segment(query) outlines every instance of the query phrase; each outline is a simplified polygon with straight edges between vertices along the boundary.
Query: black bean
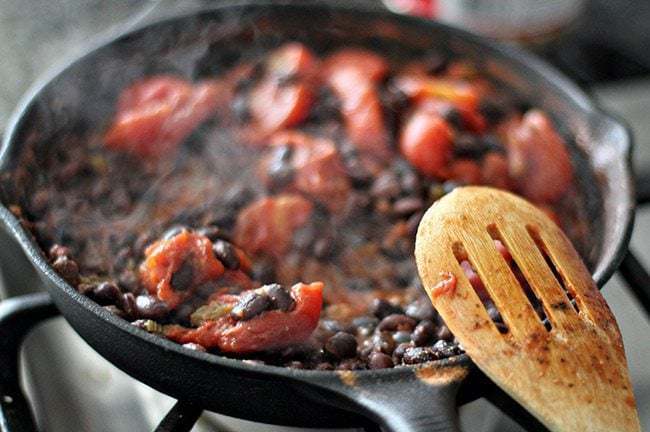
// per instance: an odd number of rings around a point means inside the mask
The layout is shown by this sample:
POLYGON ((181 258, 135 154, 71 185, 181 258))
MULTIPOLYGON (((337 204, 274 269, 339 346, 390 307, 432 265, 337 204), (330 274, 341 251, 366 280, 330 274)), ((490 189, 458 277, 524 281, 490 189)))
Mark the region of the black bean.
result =
POLYGON ((190 288, 194 278, 194 271, 193 266, 190 260, 185 260, 177 270, 172 275, 170 283, 173 289, 177 291, 185 291, 190 288))
POLYGON ((377 332, 372 336, 373 351, 379 351, 389 355, 392 354, 396 346, 396 342, 393 338, 393 335, 389 332, 377 332))
POLYGON ((202 227, 195 230, 197 234, 207 237, 210 241, 214 242, 217 240, 224 240, 229 241, 229 236, 225 231, 218 227, 213 225, 202 227))
POLYGON ((206 352, 206 348, 199 344, 195 343, 186 343, 182 345, 185 348, 196 351, 205 352, 206 352))
POLYGON ((446 325, 441 325, 438 329, 436 335, 437 339, 449 341, 453 339, 453 335, 449 329, 446 325))
POLYGON ((390 368, 394 366, 393 360, 390 356, 380 352, 374 352, 370 354, 368 360, 368 364, 370 369, 379 369, 390 368))
POLYGON ((55 259, 59 257, 64 257, 71 258, 71 252, 69 248, 58 244, 54 244, 50 249, 49 251, 49 255, 51 259, 55 259))
POLYGON ((449 357, 460 354, 460 350, 457 344, 454 344, 445 340, 439 340, 434 344, 432 348, 437 354, 438 358, 444 358, 449 357))
POLYGON ((455 106, 449 105, 445 107, 442 113, 443 118, 452 126, 460 131, 464 128, 464 124, 463 117, 459 110, 455 106))
POLYGON ((325 350, 334 357, 340 359, 350 358, 356 356, 357 344, 355 337, 348 333, 344 332, 339 332, 329 338, 325 344, 325 350))
POLYGON ((136 303, 135 296, 131 293, 125 293, 119 298, 119 302, 118 306, 123 310, 126 317, 132 318, 136 316, 136 303))
POLYGON ((93 291, 96 287, 96 284, 90 283, 80 283, 77 287, 77 291, 83 295, 91 297, 93 296, 93 291))
POLYGON ((270 188, 273 190, 278 190, 283 188, 291 182, 294 176, 295 171, 291 163, 291 159, 293 154, 293 148, 287 145, 283 145, 275 148, 269 159, 267 171, 270 182, 270 188))
POLYGON ((399 114, 409 106, 409 99, 407 95, 401 90, 395 86, 390 82, 383 90, 380 95, 381 97, 381 101, 383 106, 390 110, 395 114, 399 114))
POLYGON ((233 308, 230 315, 236 320, 248 320, 260 314, 269 308, 271 301, 267 295, 263 295, 253 291, 247 291, 242 294, 238 303, 233 308))
POLYGON ((418 321, 428 320, 432 320, 435 318, 436 314, 435 310, 432 305, 428 297, 423 297, 409 304, 405 309, 405 314, 418 321))
POLYGON ((339 322, 335 320, 329 319, 321 319, 319 323, 320 327, 321 327, 326 331, 331 333, 335 333, 340 332, 344 330, 344 326, 339 322))
POLYGON ((385 170, 375 180, 372 185, 370 191, 371 196, 378 198, 395 198, 400 194, 401 190, 398 178, 395 173, 389 170, 385 170))
POLYGON ((136 297, 136 310, 139 317, 155 320, 160 320, 166 317, 170 310, 170 309, 166 303, 152 296, 146 295, 141 295, 136 297))
POLYGON ((235 270, 239 268, 240 264, 239 258, 235 249, 233 245, 225 240, 218 239, 213 242, 212 249, 214 253, 215 257, 221 261, 225 268, 231 270, 235 270))
POLYGON ((353 186, 357 188, 365 187, 370 184, 372 180, 372 176, 371 174, 356 156, 354 157, 350 157, 345 160, 345 165, 348 175, 352 181, 353 186))
POLYGON ((393 359, 394 357, 396 363, 400 362, 402 359, 404 354, 407 349, 413 346, 412 343, 403 343, 396 346, 393 352, 393 359))
POLYGON ((321 86, 317 94, 318 103, 314 104, 310 111, 308 120, 321 124, 329 120, 337 120, 340 116, 340 104, 338 99, 330 89, 326 86, 321 86))
POLYGON ((282 286, 278 284, 270 284, 272 285, 267 285, 262 288, 266 293, 270 299, 272 309, 278 309, 282 311, 287 311, 291 310, 295 306, 295 302, 288 291, 282 286))
POLYGON ((409 317, 405 315, 401 314, 391 314, 382 319, 377 328, 381 331, 396 331, 400 330, 407 331, 412 331, 416 325, 416 321, 409 317))
POLYGON ((356 318, 352 322, 352 326, 358 331, 364 329, 368 331, 368 333, 373 331, 379 322, 377 318, 370 316, 361 316, 356 318))
POLYGON ((434 324, 430 321, 426 320, 418 323, 414 330, 412 334, 412 340, 416 346, 423 346, 433 340, 436 335, 436 329, 434 324))
POLYGON ((411 194, 419 192, 421 186, 421 182, 416 172, 409 170, 402 173, 400 180, 400 185, 403 192, 407 194, 411 194))
POLYGON ((120 290, 114 283, 110 282, 101 282, 93 288, 91 296, 97 303, 101 305, 105 305, 116 304, 121 294, 120 290))
POLYGON ((479 103, 478 109, 480 113, 485 117, 489 124, 494 125, 500 122, 506 115, 508 110, 503 101, 499 101, 487 98, 483 98, 479 103))
POLYGON ((439 353, 433 349, 429 347, 411 347, 406 349, 403 355, 403 360, 405 364, 418 364, 439 359, 439 353))
POLYGON ((423 209, 424 203, 421 198, 415 197, 407 197, 396 200, 393 204, 392 209, 394 214, 399 217, 403 217, 408 216, 419 211, 423 209))
POLYGON ((169 240, 184 231, 189 230, 188 226, 182 225, 173 225, 164 232, 161 237, 162 240, 169 240))
POLYGON ((486 141, 472 134, 459 134, 454 141, 454 156, 458 158, 480 159, 486 153, 490 150, 486 141))
POLYGON ((385 300, 376 298, 372 301, 369 311, 379 319, 383 319, 388 316, 394 314, 399 314, 403 312, 401 307, 392 304, 385 300))
POLYGON ((393 334, 393 340, 394 340, 396 344, 405 343, 406 343, 412 340, 412 335, 410 332, 406 331, 398 331, 393 334))
POLYGON ((80 281, 79 272, 79 268, 76 262, 66 256, 60 256, 53 262, 52 266, 57 273, 72 286, 77 286, 80 281))
POLYGON ((482 140, 488 152, 505 153, 506 151, 504 146, 497 136, 490 134, 481 137, 481 141, 482 140))

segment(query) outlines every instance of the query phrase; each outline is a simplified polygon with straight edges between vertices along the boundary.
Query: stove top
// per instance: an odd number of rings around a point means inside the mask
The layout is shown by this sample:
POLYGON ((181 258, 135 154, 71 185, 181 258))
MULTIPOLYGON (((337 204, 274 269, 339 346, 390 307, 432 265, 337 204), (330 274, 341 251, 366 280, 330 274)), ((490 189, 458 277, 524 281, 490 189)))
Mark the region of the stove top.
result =
MULTIPOLYGON (((95 353, 60 317, 41 326, 28 337, 24 347, 23 376, 40 428, 51 432, 86 431, 149 431, 155 427, 174 404, 174 400, 132 379, 95 353)), ((635 161, 639 168, 650 167, 650 127, 645 119, 650 106, 650 54, 644 49, 650 41, 650 28, 642 17, 650 17, 650 4, 642 1, 592 1, 586 14, 568 36, 542 49, 540 53, 586 87, 604 106, 627 120, 635 131, 637 150, 635 161)), ((138 21, 155 9, 179 7, 177 2, 165 1, 144 3, 87 1, 82 8, 78 2, 65 2, 59 7, 46 0, 36 0, 28 12, 21 2, 5 2, 0 10, 0 33, 4 42, 0 47, 0 126, 5 122, 8 114, 29 83, 48 66, 55 63, 61 52, 76 51, 96 29, 107 29, 126 20, 138 21)), ((603 289, 603 293, 618 320, 623 335, 643 429, 650 430, 650 323, 646 313, 617 274, 603 289)), ((0 232, 0 261, 3 265, 0 281, 0 298, 33 291, 41 285, 30 266, 22 260, 19 252, 9 246, 4 234, 0 232)), ((522 431, 520 427, 485 401, 478 400, 461 408, 461 428, 465 431, 522 431)), ((203 415, 193 430, 198 432, 217 431, 296 431, 300 429, 262 425, 208 413, 203 415)), ((650 267, 650 209, 640 209, 631 246, 643 264, 650 267)))

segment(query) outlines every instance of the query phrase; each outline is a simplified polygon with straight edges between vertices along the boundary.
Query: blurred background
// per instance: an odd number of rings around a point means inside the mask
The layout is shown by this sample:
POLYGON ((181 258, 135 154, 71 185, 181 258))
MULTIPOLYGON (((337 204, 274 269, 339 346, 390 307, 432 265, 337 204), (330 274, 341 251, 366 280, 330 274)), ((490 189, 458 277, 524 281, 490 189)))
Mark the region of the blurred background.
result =
MULTIPOLYGON (((492 37, 521 45, 545 58, 577 82, 605 108, 626 120, 633 130, 636 143, 634 161, 637 171, 650 173, 650 3, 646 0, 492 0, 486 1, 468 0, 344 0, 337 3, 389 9, 441 20, 492 37)), ((62 319, 57 319, 37 330, 29 339, 25 351, 26 380, 40 425, 46 431, 150 431, 173 403, 171 399, 133 380, 106 362, 81 341, 62 319)), ((175 1, 95 0, 0 0, 0 134, 21 97, 35 80, 49 69, 84 51, 95 38, 114 33, 167 14, 200 6, 210 2, 194 0, 175 1)), ((644 430, 650 430, 650 325, 647 314, 616 275, 602 290, 619 322, 623 335, 644 430)), ((23 262, 18 252, 8 246, 6 237, 0 237, 0 298, 36 290, 40 287, 29 266, 23 262)), ((461 409, 462 426, 465 431, 522 431, 517 425, 485 402, 477 401, 461 409)), ((220 416, 206 415, 196 427, 197 431, 273 431, 294 430, 240 422, 220 416)), ((650 268, 650 209, 639 209, 631 247, 643 263, 650 268)))

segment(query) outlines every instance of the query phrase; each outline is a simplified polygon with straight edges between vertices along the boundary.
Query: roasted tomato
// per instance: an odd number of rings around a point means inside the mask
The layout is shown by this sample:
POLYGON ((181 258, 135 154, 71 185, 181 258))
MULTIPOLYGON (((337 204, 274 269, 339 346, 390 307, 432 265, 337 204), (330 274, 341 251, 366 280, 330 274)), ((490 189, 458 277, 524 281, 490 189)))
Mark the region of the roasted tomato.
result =
POLYGON ((417 106, 432 105, 443 108, 444 103, 451 104, 460 114, 464 128, 475 133, 483 133, 487 128, 487 123, 484 117, 478 111, 479 103, 488 88, 484 81, 477 80, 469 81, 447 77, 429 76, 416 64, 405 68, 402 73, 393 80, 393 85, 401 91, 417 106))
POLYGON ((261 81, 254 87, 249 96, 250 111, 257 126, 268 133, 284 128, 295 126, 305 119, 308 115, 313 102, 312 80, 317 61, 311 52, 303 45, 295 42, 284 45, 269 55, 266 64, 266 72, 261 81))
POLYGON ((330 139, 315 137, 298 131, 289 131, 276 133, 271 141, 271 150, 268 156, 261 161, 260 168, 260 175, 264 183, 272 189, 279 187, 288 191, 300 192, 313 198, 335 212, 344 207, 351 187, 342 159, 334 143, 330 139), (290 178, 286 178, 289 171, 290 178), (277 185, 278 181, 282 184, 277 185))
POLYGON ((481 183, 487 185, 503 189, 510 189, 511 181, 509 177, 508 162, 505 156, 501 154, 492 152, 485 155, 481 163, 481 183))
POLYGON ((216 279, 224 273, 224 268, 220 261, 216 259, 212 250, 212 243, 207 237, 185 230, 169 239, 159 240, 148 247, 145 251, 145 259, 140 268, 140 278, 143 285, 149 292, 168 304, 172 308, 191 296, 195 288, 201 284, 216 279))
POLYGON ((548 203, 556 201, 566 192, 573 179, 573 170, 570 156, 567 149, 566 144, 549 119, 542 111, 532 110, 525 114, 520 122, 511 122, 505 134, 510 175, 513 179, 517 190, 525 197, 537 203, 548 203))
POLYGON ((358 49, 345 49, 334 54, 325 60, 323 71, 324 79, 334 92, 341 102, 341 108, 347 133, 350 140, 359 150, 363 155, 384 159, 390 157, 389 137, 384 124, 384 115, 376 83, 383 78, 388 71, 388 65, 383 58, 372 52, 358 49))
POLYGON ((235 243, 251 254, 265 254, 280 258, 290 247, 295 230, 306 224, 313 212, 313 204, 305 198, 296 194, 282 194, 263 198, 252 203, 243 209, 238 215, 234 232, 235 243))
POLYGON ((482 175, 480 166, 475 161, 467 159, 458 159, 452 163, 449 169, 449 177, 454 180, 462 184, 481 184, 482 175))
MULTIPOLYGON (((207 348, 217 348, 223 352, 243 354, 278 348, 306 341, 315 329, 318 323, 322 306, 322 294, 323 284, 319 282, 308 284, 298 283, 291 288, 291 296, 295 304, 294 309, 289 311, 275 310, 266 311, 248 320, 236 321, 230 314, 226 314, 214 320, 207 320, 198 329, 189 329, 178 326, 167 326, 165 333, 167 337, 180 343, 197 343, 207 348)), ((234 303, 235 298, 231 297, 226 301, 230 304, 234 303)))
POLYGON ((452 156, 453 149, 452 138, 452 130, 443 118, 429 111, 422 110, 414 112, 407 121, 401 132, 399 139, 400 150, 404 157, 424 175, 436 177, 444 176, 444 171, 452 156))
POLYGON ((106 146, 112 150, 129 152, 142 157, 159 157, 172 151, 202 122, 215 112, 219 95, 218 86, 210 82, 194 84, 180 78, 169 76, 154 76, 137 82, 124 90, 119 97, 116 114, 104 140, 106 146))

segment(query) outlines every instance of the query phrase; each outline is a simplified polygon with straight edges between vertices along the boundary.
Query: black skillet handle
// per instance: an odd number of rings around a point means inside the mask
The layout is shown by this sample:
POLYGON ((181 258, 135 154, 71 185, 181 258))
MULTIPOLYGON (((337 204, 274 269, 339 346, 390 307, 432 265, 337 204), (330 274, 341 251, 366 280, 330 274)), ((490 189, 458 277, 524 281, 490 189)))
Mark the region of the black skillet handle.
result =
POLYGON ((23 339, 34 326, 49 318, 59 314, 48 293, 37 293, 11 298, 0 302, 0 432, 36 432, 36 427, 29 404, 20 387, 19 370, 19 354, 23 339))
MULTIPOLYGON (((340 371, 338 380, 326 379, 321 385, 345 397, 340 402, 332 400, 328 401, 338 407, 358 413, 380 426, 382 431, 391 432, 459 432, 459 424, 456 399, 459 387, 468 374, 467 368, 460 366, 426 367, 417 369, 405 368, 397 372, 387 370, 376 374, 366 373, 359 374, 351 371, 340 371)), ((379 430, 368 426, 366 430, 379 430)))
POLYGON ((635 182, 636 196, 637 204, 640 206, 646 205, 650 203, 650 170, 646 170, 637 173, 635 177, 635 182))

